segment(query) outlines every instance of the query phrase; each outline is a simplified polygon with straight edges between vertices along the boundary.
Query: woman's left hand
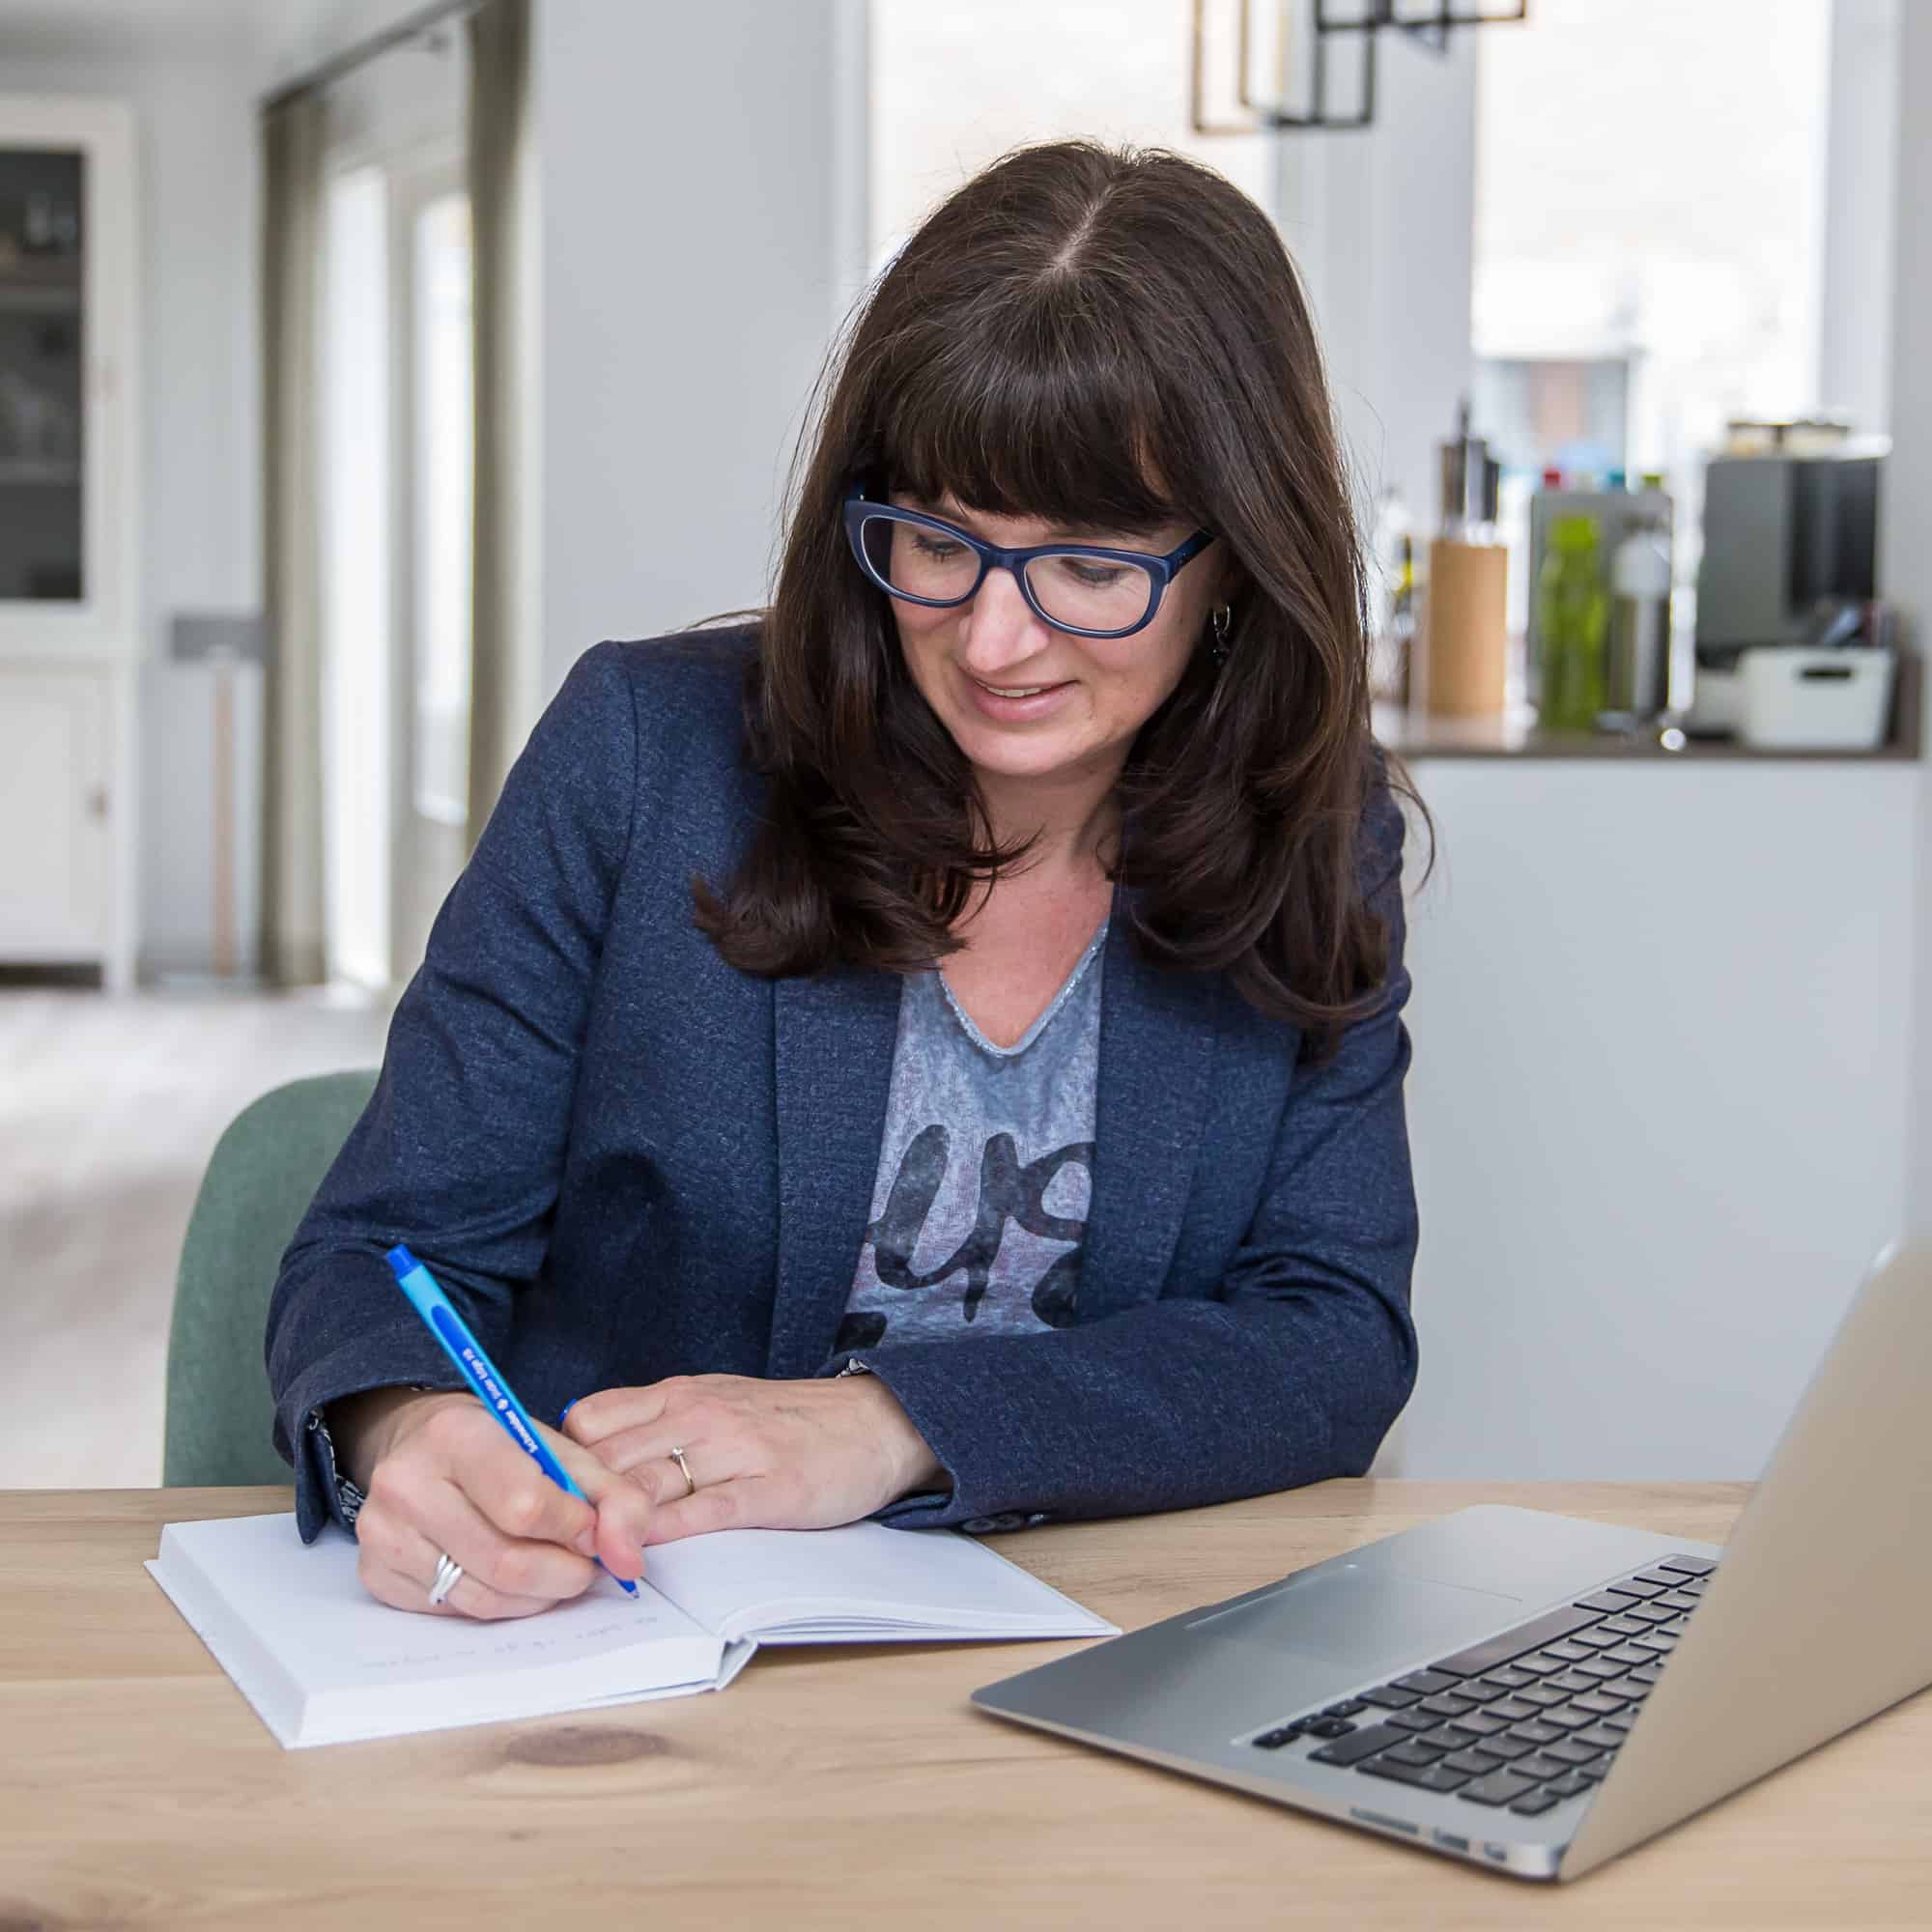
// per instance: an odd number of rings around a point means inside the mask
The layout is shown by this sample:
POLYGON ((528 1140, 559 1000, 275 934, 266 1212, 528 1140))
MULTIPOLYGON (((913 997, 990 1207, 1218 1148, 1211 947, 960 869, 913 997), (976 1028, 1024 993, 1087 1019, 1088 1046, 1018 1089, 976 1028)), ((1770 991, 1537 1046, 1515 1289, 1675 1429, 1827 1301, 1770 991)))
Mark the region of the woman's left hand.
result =
POLYGON ((723 1375, 706 1375, 605 1390, 572 1404, 561 1425, 562 1433, 595 1453, 611 1469, 630 1475, 653 1500, 646 1546, 725 1528, 823 1528, 859 1520, 901 1495, 941 1485, 943 1469, 889 1387, 873 1375, 780 1381, 723 1375), (680 1449, 696 1489, 690 1493, 671 1449, 680 1449))

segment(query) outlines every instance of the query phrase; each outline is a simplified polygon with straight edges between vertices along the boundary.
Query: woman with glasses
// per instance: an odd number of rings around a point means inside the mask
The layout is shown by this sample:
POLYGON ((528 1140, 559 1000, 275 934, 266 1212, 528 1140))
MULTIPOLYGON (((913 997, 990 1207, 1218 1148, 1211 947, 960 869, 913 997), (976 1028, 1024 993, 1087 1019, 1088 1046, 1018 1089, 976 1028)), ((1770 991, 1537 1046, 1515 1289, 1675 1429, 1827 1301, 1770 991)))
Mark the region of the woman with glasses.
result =
POLYGON ((380 1087, 285 1255, 267 1337, 280 1447, 295 1462, 301 1533, 353 1521, 367 1587, 389 1604, 481 1617, 525 1615, 639 1566, 639 1546, 727 1526, 954 1525, 976 1531, 1207 1503, 1366 1471, 1417 1373, 1407 1293, 1417 1228, 1403 1111, 1402 818, 1369 727, 1361 568, 1315 338, 1293 267, 1263 212, 1217 175, 1175 156, 1069 143, 1017 150, 952 194, 894 259, 852 324, 801 444, 775 598, 749 622, 588 651, 536 729, 395 1013, 380 1087), (384 1252, 402 1238, 434 1269, 589 1498, 548 1486, 469 1395, 392 1282, 384 1252))

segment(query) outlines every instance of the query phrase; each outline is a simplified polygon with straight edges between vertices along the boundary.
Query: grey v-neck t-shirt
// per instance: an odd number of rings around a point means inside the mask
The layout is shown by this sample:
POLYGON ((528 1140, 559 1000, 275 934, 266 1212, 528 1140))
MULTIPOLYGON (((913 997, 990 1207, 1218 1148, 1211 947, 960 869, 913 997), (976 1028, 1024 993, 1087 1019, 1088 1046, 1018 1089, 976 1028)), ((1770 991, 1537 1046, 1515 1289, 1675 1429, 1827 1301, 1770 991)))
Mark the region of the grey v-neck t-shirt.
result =
POLYGON ((906 976, 903 985, 883 1140, 868 1225, 836 1348, 839 1353, 893 1343, 1032 1332, 1071 1324, 1091 1199, 1103 950, 1109 923, 1103 922, 1060 990, 1022 1038, 1009 1048, 994 1046, 961 1009, 938 969, 906 976))

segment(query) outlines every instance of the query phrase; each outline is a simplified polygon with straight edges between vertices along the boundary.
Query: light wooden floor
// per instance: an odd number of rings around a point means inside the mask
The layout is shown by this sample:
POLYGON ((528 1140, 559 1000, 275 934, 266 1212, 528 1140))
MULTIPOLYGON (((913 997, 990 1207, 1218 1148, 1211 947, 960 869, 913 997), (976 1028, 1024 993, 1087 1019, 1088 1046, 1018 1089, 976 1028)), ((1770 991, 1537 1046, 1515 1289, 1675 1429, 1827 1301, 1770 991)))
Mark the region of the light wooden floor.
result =
POLYGON ((325 996, 145 995, 118 998, 91 991, 0 990, 0 1488, 146 1486, 159 1482, 166 1336, 178 1251, 204 1166, 223 1127, 254 1097, 290 1078, 380 1062, 387 1009, 325 996))

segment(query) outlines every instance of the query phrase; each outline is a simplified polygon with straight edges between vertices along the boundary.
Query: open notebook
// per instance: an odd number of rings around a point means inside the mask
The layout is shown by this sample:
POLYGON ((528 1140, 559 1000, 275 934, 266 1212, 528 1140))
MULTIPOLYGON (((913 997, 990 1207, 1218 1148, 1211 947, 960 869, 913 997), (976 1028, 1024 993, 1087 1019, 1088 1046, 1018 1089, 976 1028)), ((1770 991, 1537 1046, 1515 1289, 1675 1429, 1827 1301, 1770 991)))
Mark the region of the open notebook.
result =
POLYGON ((584 1596, 526 1620, 488 1623, 414 1614, 377 1604, 359 1582, 355 1541, 331 1524, 312 1548, 300 1544, 293 1513, 167 1524, 150 1572, 284 1747, 297 1747, 535 1716, 724 1688, 760 1644, 1097 1636, 1119 1632, 976 1541, 947 1530, 896 1531, 867 1521, 821 1531, 729 1530, 651 1548, 636 1601, 601 1576, 584 1596))

